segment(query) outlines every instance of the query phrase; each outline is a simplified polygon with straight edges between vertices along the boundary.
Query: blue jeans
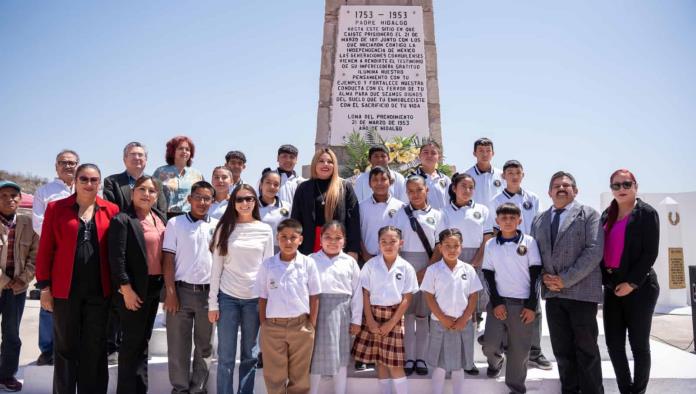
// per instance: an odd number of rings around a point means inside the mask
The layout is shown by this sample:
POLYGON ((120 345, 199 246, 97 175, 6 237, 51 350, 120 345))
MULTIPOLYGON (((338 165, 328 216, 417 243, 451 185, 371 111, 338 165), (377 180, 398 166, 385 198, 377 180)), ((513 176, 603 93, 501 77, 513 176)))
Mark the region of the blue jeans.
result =
POLYGON ((53 353, 53 317, 52 313, 40 307, 39 326, 39 336, 38 340, 41 353, 53 353))
POLYGON ((250 394, 254 393, 255 367, 257 360, 258 349, 256 343, 259 327, 258 298, 250 299, 238 299, 220 292, 218 298, 220 315, 217 323, 218 347, 217 393, 222 394, 233 394, 233 377, 235 365, 237 338, 238 331, 241 325, 241 339, 240 343, 241 349, 239 373, 239 387, 237 393, 242 394, 250 394))
POLYGON ((0 298, 0 313, 2 316, 1 331, 2 329, 2 341, 0 347, 0 378, 3 379, 14 377, 18 369, 21 344, 19 333, 20 324, 24 309, 26 297, 26 292, 15 295, 11 289, 4 289, 0 298))

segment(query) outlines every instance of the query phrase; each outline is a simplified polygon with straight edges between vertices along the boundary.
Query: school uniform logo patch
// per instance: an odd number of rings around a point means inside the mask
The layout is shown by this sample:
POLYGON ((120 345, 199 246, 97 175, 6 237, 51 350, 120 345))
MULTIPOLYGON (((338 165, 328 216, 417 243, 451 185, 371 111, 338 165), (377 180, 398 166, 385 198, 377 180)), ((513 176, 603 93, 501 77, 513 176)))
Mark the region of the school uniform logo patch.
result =
POLYGON ((500 180, 495 179, 493 183, 495 187, 500 187, 501 185, 501 184, 500 180))
POLYGON ((440 179, 439 182, 440 186, 444 188, 446 185, 446 180, 444 179, 440 179))
POLYGON ((434 225, 435 223, 435 219, 431 217, 428 217, 426 220, 427 223, 431 225, 434 225))
POLYGON ((473 213, 473 217, 476 219, 480 219, 482 216, 482 215, 479 211, 473 213))
POLYGON ((278 286, 277 282, 273 279, 270 279, 269 282, 269 287, 272 289, 276 289, 278 286))
POLYGON ((519 245, 517 249, 517 254, 521 256, 525 256, 527 253, 527 247, 524 245, 519 245))
POLYGON ((396 215, 396 210, 394 209, 390 209, 388 212, 388 214, 390 218, 394 217, 395 213, 396 215))
POLYGON ((522 205, 525 210, 530 210, 532 207, 532 203, 528 201, 524 201, 522 205))
POLYGON ((461 276, 462 281, 463 280, 466 280, 467 278, 466 272, 465 274, 464 272, 461 276))
POLYGON ((285 208, 281 208, 280 210, 280 214, 285 217, 289 216, 289 211, 285 208))
POLYGON ((396 273, 395 277, 397 280, 401 280, 402 278, 402 273, 396 273))

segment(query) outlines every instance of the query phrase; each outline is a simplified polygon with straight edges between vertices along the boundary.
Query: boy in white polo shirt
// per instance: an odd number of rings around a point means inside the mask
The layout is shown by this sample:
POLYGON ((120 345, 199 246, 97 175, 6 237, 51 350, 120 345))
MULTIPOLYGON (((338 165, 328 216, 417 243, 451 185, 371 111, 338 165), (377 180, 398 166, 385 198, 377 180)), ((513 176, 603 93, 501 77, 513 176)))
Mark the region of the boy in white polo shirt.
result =
POLYGON ((264 363, 264 379, 268 394, 295 393, 307 393, 310 389, 309 373, 314 343, 314 337, 321 290, 319 273, 313 260, 297 251, 303 240, 301 223, 293 219, 287 219, 278 224, 277 235, 280 252, 262 263, 258 273, 256 286, 259 298, 260 340, 264 363))
MULTIPOLYGON (((540 206, 539 199, 536 194, 522 188, 521 183, 525 175, 522 164, 516 160, 507 160, 503 167, 503 177, 506 182, 506 187, 498 194, 493 198, 493 210, 504 203, 512 203, 518 206, 521 211, 521 222, 518 228, 524 234, 530 234, 533 220, 540 210, 540 206)), ((542 317, 541 310, 538 305, 534 322, 534 328, 528 364, 539 369, 549 370, 552 368, 551 364, 542 353, 540 345, 541 337, 541 321, 542 317)))
POLYGON ((500 192, 505 186, 505 182, 502 176, 502 171, 492 165, 492 161, 494 154, 494 149, 493 142, 489 139, 484 137, 475 141, 473 154, 477 160, 476 164, 465 172, 474 178, 476 186, 474 191, 473 200, 478 203, 488 206, 490 211, 495 213, 495 208, 492 204, 493 197, 500 192))
POLYGON ((391 177, 391 173, 386 167, 376 166, 371 169, 369 173, 369 185, 373 195, 359 202, 360 212, 360 218, 362 245, 362 250, 361 255, 363 263, 366 262, 379 253, 378 234, 379 229, 389 224, 398 211, 405 205, 403 201, 392 195, 390 186, 394 180, 391 177))
POLYGON ((163 243, 163 273, 166 292, 164 306, 166 313, 169 375, 173 393, 202 393, 207 391, 208 371, 212 353, 212 325, 208 319, 208 298, 212 261, 212 255, 209 248, 213 233, 218 221, 207 214, 215 195, 215 190, 209 182, 200 181, 193 184, 188 199, 191 208, 190 212, 171 218, 166 225, 163 243), (191 372, 191 362, 192 328, 194 348, 193 357, 193 367, 191 372))
MULTIPOLYGON (((389 151, 385 146, 381 145, 371 146, 368 152, 368 161, 370 162, 371 168, 380 167, 386 168, 389 171, 392 181, 389 188, 390 195, 402 201, 406 200, 405 178, 399 173, 389 169, 389 151)), ((359 202, 361 202, 371 197, 373 192, 370 183, 370 172, 368 169, 357 177, 354 184, 354 190, 359 202)))
POLYGON ((504 359, 501 353, 501 343, 507 340, 505 382, 512 393, 526 393, 525 383, 527 372, 527 365, 533 329, 533 322, 538 301, 537 285, 541 272, 541 261, 537 244, 533 238, 517 230, 520 220, 520 209, 512 203, 505 203, 496 209, 496 221, 500 229, 498 236, 489 240, 486 245, 484 255, 483 270, 490 294, 490 300, 485 327, 483 351, 488 361, 487 376, 493 378, 499 376, 504 359))

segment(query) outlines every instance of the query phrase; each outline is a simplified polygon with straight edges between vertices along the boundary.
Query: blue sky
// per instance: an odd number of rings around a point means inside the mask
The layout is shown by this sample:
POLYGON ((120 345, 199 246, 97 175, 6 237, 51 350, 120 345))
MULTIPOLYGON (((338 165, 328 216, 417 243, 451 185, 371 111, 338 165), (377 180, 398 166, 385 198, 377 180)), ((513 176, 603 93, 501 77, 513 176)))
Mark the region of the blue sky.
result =
MULTIPOLYGON (((174 135, 187 134, 193 138, 198 150, 193 164, 207 176, 231 148, 245 151, 249 159, 245 180, 256 180, 262 168, 275 164, 275 151, 281 143, 293 143, 301 149, 300 160, 305 165, 311 157, 315 134, 324 1, 158 1, 138 2, 4 0, 0 5, 0 131, 5 142, 0 168, 52 177, 55 152, 72 147, 87 161, 99 163, 105 175, 122 171, 121 148, 132 139, 144 142, 150 148, 149 172, 164 162, 164 142, 174 135)), ((696 164, 696 4, 691 1, 495 1, 487 2, 435 0, 435 15, 443 137, 447 162, 463 170, 472 165, 472 141, 486 135, 496 142, 496 164, 515 157, 526 166, 525 187, 545 196, 550 174, 562 168, 577 175, 581 200, 598 207, 599 193, 606 191, 610 172, 624 166, 635 171, 643 192, 680 192, 696 190, 696 178, 682 175, 696 164)))

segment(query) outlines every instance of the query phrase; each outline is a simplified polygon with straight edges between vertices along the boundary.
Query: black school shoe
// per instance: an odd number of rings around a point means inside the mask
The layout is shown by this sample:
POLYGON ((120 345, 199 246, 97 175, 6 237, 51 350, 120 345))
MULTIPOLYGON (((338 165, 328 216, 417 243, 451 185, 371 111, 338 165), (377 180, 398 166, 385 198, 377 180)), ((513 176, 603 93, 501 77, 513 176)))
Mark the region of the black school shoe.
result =
POLYGON ((465 368, 464 372, 469 375, 475 376, 479 375, 479 369, 478 369, 475 364, 471 369, 467 370, 465 368))
POLYGON ((52 351, 50 352, 45 352, 41 353, 36 362, 37 367, 38 366, 53 365, 53 353, 52 351))
POLYGON ((355 370, 358 371, 363 371, 367 369, 367 364, 359 361, 356 361, 355 364, 355 370))
POLYGON ((411 376, 413 373, 415 368, 415 364, 414 360, 407 360, 404 367, 405 375, 407 376, 411 376))
POLYGON ((417 359, 415 362, 415 367, 414 369, 417 375, 422 375, 420 376, 426 375, 428 374, 428 370, 427 365, 425 361, 421 359, 417 359))

